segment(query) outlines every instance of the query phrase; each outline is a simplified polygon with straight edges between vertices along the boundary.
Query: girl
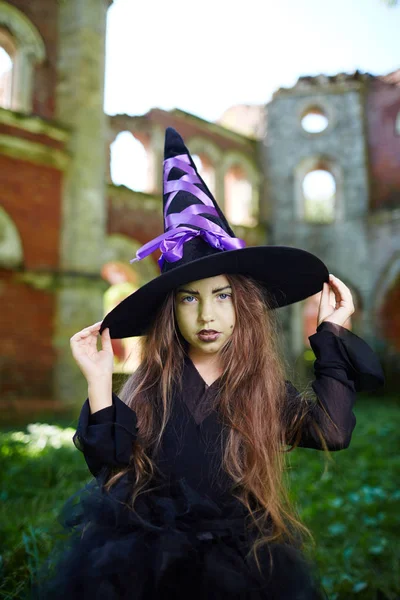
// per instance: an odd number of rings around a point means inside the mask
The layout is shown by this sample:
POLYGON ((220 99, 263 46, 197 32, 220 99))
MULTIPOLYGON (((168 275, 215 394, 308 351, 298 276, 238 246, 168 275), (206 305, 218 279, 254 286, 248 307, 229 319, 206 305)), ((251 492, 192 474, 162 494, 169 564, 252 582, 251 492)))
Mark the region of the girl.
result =
POLYGON ((304 556, 304 536, 309 534, 288 498, 285 477, 285 453, 297 446, 335 451, 348 447, 356 421, 352 411, 357 391, 375 388, 383 384, 383 373, 374 353, 364 341, 343 327, 354 310, 351 293, 344 283, 329 273, 320 259, 300 249, 274 246, 244 248, 243 241, 235 237, 220 209, 200 176, 178 132, 167 128, 164 167, 164 234, 142 247, 133 262, 160 248, 161 275, 125 299, 100 322, 81 330, 71 338, 71 352, 88 382, 88 397, 83 406, 74 439, 95 479, 67 503, 64 516, 69 542, 56 562, 56 574, 39 598, 152 599, 243 599, 316 600, 326 597, 313 564, 304 556), (316 333, 309 338, 316 357, 313 401, 301 394, 286 379, 274 309, 306 298, 322 289, 316 333), (142 335, 142 359, 139 368, 129 377, 117 396, 112 390, 113 355, 111 339, 142 335), (96 349, 100 332, 102 349, 96 349))

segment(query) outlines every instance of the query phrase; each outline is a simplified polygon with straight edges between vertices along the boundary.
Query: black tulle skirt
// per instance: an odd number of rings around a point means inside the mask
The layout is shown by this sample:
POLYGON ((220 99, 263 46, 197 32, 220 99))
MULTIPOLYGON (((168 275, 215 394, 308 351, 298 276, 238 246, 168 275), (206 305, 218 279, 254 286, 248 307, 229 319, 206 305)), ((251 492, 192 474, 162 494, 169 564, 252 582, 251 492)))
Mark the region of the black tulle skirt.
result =
POLYGON ((30 596, 36 600, 79 600, 83 599, 112 600, 172 599, 177 600, 245 600, 326 600, 316 569, 295 546, 284 544, 272 544, 261 549, 258 554, 262 567, 260 573, 253 558, 248 556, 250 537, 246 529, 245 514, 237 510, 237 503, 221 505, 202 497, 182 479, 174 485, 162 486, 148 493, 140 495, 135 504, 136 512, 132 511, 122 499, 127 497, 129 483, 119 481, 119 494, 104 492, 100 483, 94 481, 74 495, 65 505, 60 520, 63 532, 42 569, 30 596))

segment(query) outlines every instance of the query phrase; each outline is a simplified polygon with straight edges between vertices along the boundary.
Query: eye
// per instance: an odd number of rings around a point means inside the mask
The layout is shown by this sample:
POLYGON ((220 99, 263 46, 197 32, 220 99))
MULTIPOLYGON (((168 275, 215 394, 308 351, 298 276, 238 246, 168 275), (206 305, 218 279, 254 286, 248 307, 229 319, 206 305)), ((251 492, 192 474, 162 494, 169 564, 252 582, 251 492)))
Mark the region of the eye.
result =
POLYGON ((186 296, 182 298, 182 302, 185 303, 194 303, 192 302, 186 302, 186 300, 191 299, 195 299, 194 296, 186 296))
POLYGON ((231 295, 232 294, 222 293, 218 295, 220 296, 218 297, 223 297, 221 296, 226 297, 221 299, 224 299, 229 297, 230 299, 231 295))

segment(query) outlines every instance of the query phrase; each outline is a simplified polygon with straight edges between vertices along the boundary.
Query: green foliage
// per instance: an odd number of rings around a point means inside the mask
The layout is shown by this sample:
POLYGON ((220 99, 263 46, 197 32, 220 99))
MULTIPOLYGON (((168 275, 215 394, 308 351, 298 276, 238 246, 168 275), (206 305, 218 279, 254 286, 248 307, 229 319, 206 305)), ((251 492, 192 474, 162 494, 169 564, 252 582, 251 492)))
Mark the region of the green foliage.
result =
MULTIPOLYGON (((357 423, 349 449, 330 454, 331 460, 326 463, 324 453, 307 449, 298 449, 289 454, 290 466, 291 495, 305 523, 313 534, 317 545, 311 552, 317 563, 330 600, 396 600, 400 593, 398 578, 400 567, 398 546, 400 518, 399 509, 400 490, 395 486, 399 479, 400 464, 398 436, 399 425, 398 408, 393 402, 381 399, 367 400, 359 397, 356 408, 357 423)), ((81 453, 74 448, 71 440, 74 430, 46 424, 31 424, 23 431, 10 431, 0 434, 0 600, 24 599, 39 566, 52 550, 57 530, 59 512, 65 501, 91 478, 81 453)))
POLYGON ((355 411, 357 423, 349 449, 330 453, 331 461, 326 461, 324 453, 306 449, 295 449, 290 458, 291 497, 295 500, 302 518, 313 534, 316 543, 313 553, 322 575, 322 580, 330 600, 346 600, 356 598, 366 600, 399 599, 400 583, 398 576, 400 569, 399 537, 400 529, 399 501, 400 491, 398 487, 400 467, 399 444, 399 427, 398 406, 388 401, 359 399, 355 411))
POLYGON ((6 600, 25 597, 28 588, 34 579, 38 566, 51 551, 58 524, 57 519, 61 508, 67 498, 91 478, 81 453, 76 450, 72 443, 73 429, 41 424, 31 424, 23 431, 17 431, 0 434, 0 482, 0 598, 6 600))

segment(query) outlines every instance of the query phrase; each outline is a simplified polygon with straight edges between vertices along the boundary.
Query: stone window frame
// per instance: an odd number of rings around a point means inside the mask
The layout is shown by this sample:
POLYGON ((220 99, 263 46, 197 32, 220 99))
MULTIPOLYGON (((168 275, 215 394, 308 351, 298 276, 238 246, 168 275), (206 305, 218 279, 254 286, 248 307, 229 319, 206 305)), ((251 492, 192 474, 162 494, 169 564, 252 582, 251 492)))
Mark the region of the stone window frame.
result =
POLYGON ((216 170, 218 166, 222 159, 222 151, 215 144, 205 138, 198 136, 188 138, 186 144, 190 149, 190 153, 195 155, 200 154, 206 155, 209 160, 212 164, 216 170))
POLYGON ((296 111, 297 115, 297 120, 301 133, 308 138, 315 138, 328 134, 336 125, 336 115, 334 110, 330 104, 326 102, 326 100, 317 96, 312 96, 298 103, 296 111), (328 122, 327 126, 322 132, 309 132, 304 129, 301 123, 307 112, 310 112, 314 109, 319 109, 326 114, 328 122))
POLYGON ((112 131, 113 135, 108 145, 109 157, 108 164, 107 183, 114 186, 122 186, 131 191, 137 193, 151 194, 154 187, 154 182, 152 181, 150 165, 151 157, 149 146, 145 145, 139 135, 131 128, 120 129, 118 132, 112 131), (130 188, 126 183, 119 184, 114 182, 112 178, 111 166, 113 155, 112 148, 120 135, 126 133, 130 134, 134 140, 142 146, 146 156, 147 165, 146 168, 146 182, 143 190, 130 188))
POLYGON ((34 67, 44 61, 46 56, 45 45, 39 32, 30 20, 18 9, 4 1, 0 0, 0 28, 3 28, 10 33, 10 37, 15 44, 16 49, 14 58, 10 110, 23 113, 30 113, 32 108, 33 83, 34 67))
POLYGON ((329 226, 335 223, 344 221, 345 215, 344 208, 343 177, 342 168, 335 159, 329 156, 318 154, 302 159, 296 166, 294 170, 294 178, 295 218, 299 221, 311 226, 329 226), (329 222, 315 222, 306 220, 304 216, 304 199, 302 184, 305 176, 315 170, 327 170, 335 178, 336 188, 335 218, 329 222))
MULTIPOLYGON (((245 155, 237 151, 231 151, 223 156, 221 168, 221 174, 224 181, 225 176, 231 167, 240 166, 246 174, 248 180, 251 185, 252 193, 251 200, 251 204, 253 208, 253 213, 255 217, 256 225, 259 221, 261 212, 260 199, 260 192, 261 176, 253 162, 245 155)), ((225 196, 224 198, 224 208, 225 206, 225 196)))
POLYGON ((23 266, 24 258, 23 247, 21 237, 18 229, 15 223, 6 210, 0 206, 0 266, 7 269, 16 269, 23 266))
POLYGON ((15 41, 13 37, 8 30, 0 25, 0 47, 6 52, 10 59, 12 64, 11 72, 7 74, 10 76, 7 87, 7 98, 5 103, 0 104, 1 108, 8 109, 12 106, 12 90, 15 67, 15 58, 17 49, 15 41))

